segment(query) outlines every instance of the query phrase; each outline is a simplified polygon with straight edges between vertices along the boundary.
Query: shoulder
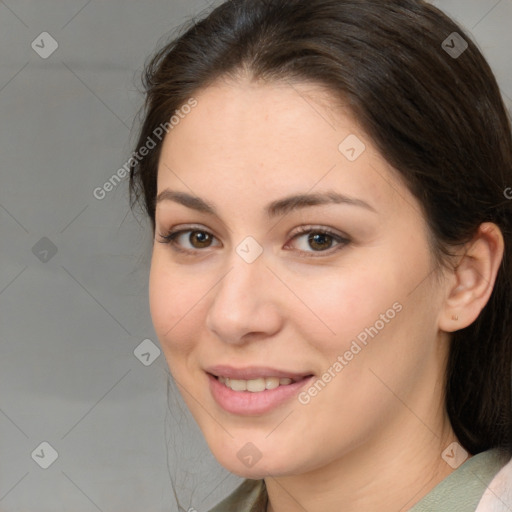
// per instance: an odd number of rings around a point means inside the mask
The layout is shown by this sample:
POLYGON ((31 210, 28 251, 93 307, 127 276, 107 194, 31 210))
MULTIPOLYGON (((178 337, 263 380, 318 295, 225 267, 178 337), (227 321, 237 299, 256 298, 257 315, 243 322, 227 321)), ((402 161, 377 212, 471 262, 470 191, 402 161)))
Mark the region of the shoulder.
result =
MULTIPOLYGON (((495 448, 472 456, 449 475, 408 511, 413 512, 442 512, 448 510, 455 512, 502 512, 501 509, 486 508, 485 502, 479 509, 485 493, 493 488, 496 484, 499 473, 503 470, 510 461, 510 456, 500 449, 495 448)), ((506 507, 503 512, 511 512, 506 507)), ((505 476, 506 485, 510 485, 505 476)))
POLYGON ((251 480, 247 479, 238 487, 225 499, 208 512, 259 512, 264 510, 264 502, 266 498, 265 486, 263 480, 251 480))
MULTIPOLYGON (((512 459, 496 449, 476 455, 464 464, 448 477, 410 510, 410 512, 430 512, 440 510, 447 510, 447 506, 452 510, 483 512, 512 512, 512 459)), ((224 500, 208 512, 265 512, 266 490, 263 480, 251 480, 247 479, 224 500)))
POLYGON ((486 489, 481 499, 475 512, 509 512, 512 508, 512 459, 510 459, 495 476, 486 489))

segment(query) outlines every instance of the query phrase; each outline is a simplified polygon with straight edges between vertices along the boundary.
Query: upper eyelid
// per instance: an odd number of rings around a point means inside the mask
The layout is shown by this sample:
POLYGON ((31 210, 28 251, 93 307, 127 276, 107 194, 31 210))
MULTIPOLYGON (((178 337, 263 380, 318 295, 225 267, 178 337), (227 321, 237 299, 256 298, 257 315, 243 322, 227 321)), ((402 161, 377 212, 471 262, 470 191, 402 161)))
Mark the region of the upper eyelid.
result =
MULTIPOLYGON (((287 235, 294 237, 298 235, 306 234, 309 232, 314 232, 325 233, 345 239, 350 238, 345 234, 335 229, 326 226, 310 224, 306 224, 297 227, 292 230, 293 234, 287 235)), ((200 231, 205 232, 213 236, 217 239, 220 239, 211 229, 198 225, 185 225, 182 227, 178 226, 168 230, 164 229, 159 231, 162 235, 163 233, 182 234, 191 231, 200 231)))
MULTIPOLYGON (((309 257, 320 257, 323 255, 327 256, 335 252, 337 246, 349 244, 351 240, 346 234, 340 233, 335 230, 326 226, 306 224, 297 227, 291 232, 296 231, 296 233, 288 235, 290 237, 290 241, 313 232, 327 234, 335 239, 336 245, 324 251, 310 251, 298 250, 298 253, 302 253, 312 255, 309 257)), ((217 236, 208 229, 203 228, 199 225, 183 225, 183 227, 177 227, 169 229, 167 235, 160 234, 163 238, 175 237, 167 242, 174 246, 175 250, 191 254, 205 252, 205 249, 209 249, 211 246, 204 248, 193 248, 191 249, 182 247, 175 242, 176 238, 188 232, 198 231, 207 233, 220 242, 217 236)))

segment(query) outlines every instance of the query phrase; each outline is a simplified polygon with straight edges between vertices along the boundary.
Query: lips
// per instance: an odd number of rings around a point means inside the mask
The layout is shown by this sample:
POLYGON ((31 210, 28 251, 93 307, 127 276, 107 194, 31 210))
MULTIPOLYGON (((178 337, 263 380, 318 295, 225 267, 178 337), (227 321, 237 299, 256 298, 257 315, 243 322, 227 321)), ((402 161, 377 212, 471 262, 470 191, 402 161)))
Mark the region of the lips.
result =
POLYGON ((292 400, 313 378, 312 373, 308 372, 301 373, 269 367, 255 367, 236 368, 229 366, 221 365, 207 368, 206 372, 209 382, 209 389, 216 403, 223 409, 229 413, 244 416, 252 416, 266 414, 292 400))
POLYGON ((206 369, 206 372, 217 378, 221 377, 233 380, 242 380, 246 381, 258 379, 274 378, 283 379, 291 379, 292 382, 296 382, 312 375, 311 372, 300 373, 268 367, 257 367, 257 366, 241 368, 236 368, 225 365, 217 365, 206 369))

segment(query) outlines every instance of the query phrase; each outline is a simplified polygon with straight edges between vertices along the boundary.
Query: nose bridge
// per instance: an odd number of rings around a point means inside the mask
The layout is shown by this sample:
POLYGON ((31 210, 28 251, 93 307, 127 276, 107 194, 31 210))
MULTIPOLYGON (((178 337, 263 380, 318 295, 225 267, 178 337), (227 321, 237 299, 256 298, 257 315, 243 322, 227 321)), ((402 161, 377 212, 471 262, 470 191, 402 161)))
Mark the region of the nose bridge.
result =
MULTIPOLYGON (((269 272, 265 265, 266 259, 263 248, 253 236, 247 236, 235 246, 234 246, 228 259, 229 272, 219 284, 219 293, 226 295, 229 300, 230 296, 234 299, 243 299, 244 303, 251 302, 245 299, 251 298, 251 288, 253 292, 257 284, 268 278, 269 272)), ((256 299, 254 293, 252 298, 256 299)))
POLYGON ((207 315, 207 327, 214 332, 225 341, 237 342, 248 332, 270 332, 278 326, 278 314, 270 296, 272 288, 269 284, 272 274, 266 267, 266 263, 262 252, 254 258, 254 248, 251 241, 246 241, 238 245, 229 259, 229 269, 217 285, 207 315))
POLYGON ((261 256, 250 264, 234 251, 229 261, 229 271, 219 283, 215 295, 215 302, 218 307, 228 310, 232 316, 246 314, 248 309, 252 309, 260 298, 256 289, 258 283, 262 283, 267 277, 268 271, 261 256))

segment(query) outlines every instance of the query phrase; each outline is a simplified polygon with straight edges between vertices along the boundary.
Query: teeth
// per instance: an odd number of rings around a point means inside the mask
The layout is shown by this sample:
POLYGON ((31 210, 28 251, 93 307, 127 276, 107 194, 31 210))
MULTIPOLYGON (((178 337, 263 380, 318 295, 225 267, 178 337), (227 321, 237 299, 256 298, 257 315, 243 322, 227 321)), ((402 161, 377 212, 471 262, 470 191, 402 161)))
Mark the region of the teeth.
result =
POLYGON ((246 383, 246 387, 247 391, 254 392, 260 392, 265 390, 266 388, 266 383, 264 378, 257 378, 259 379, 248 380, 246 383))
POLYGON ((229 381, 229 385, 233 391, 246 391, 247 389, 247 381, 233 379, 229 381))
POLYGON ((260 378, 248 380, 230 379, 219 375, 218 380, 234 391, 239 391, 260 392, 277 388, 281 385, 290 385, 293 381, 289 378, 280 378, 274 377, 264 378, 260 378))
POLYGON ((279 387, 280 383, 280 379, 278 378, 266 378, 265 381, 265 388, 269 390, 279 387))

